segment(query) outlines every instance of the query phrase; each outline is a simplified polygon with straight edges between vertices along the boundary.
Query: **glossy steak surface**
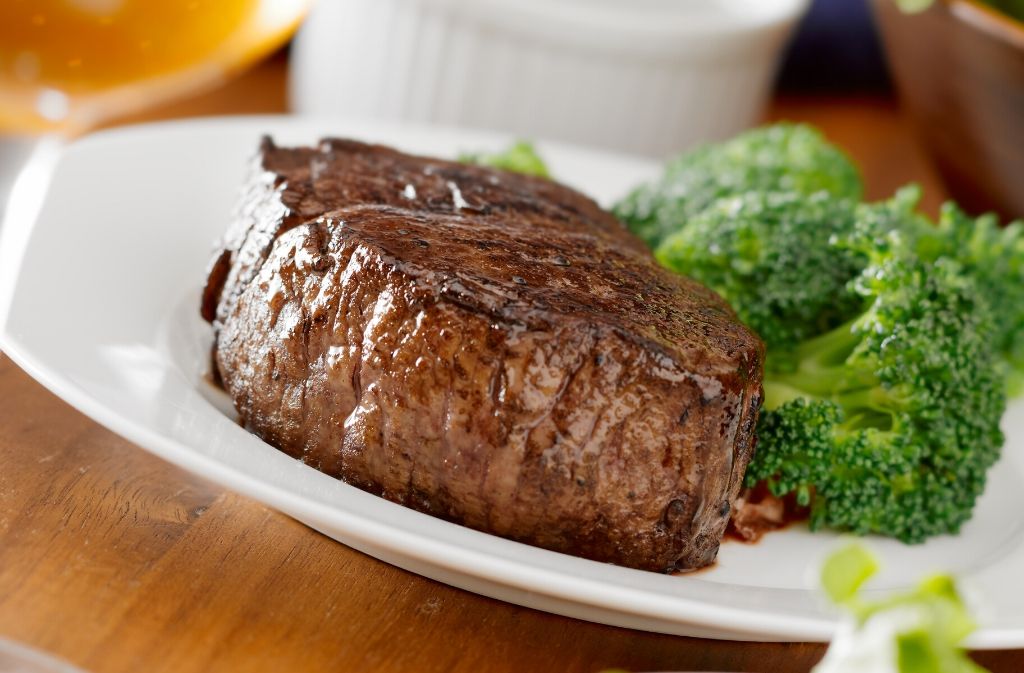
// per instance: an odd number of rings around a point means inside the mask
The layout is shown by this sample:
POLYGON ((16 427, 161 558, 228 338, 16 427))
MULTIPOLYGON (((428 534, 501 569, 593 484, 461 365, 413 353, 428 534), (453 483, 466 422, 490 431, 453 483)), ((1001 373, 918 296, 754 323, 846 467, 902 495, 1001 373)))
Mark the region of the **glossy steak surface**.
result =
POLYGON ((215 366, 245 425, 277 448, 350 484, 421 511, 501 536, 587 558, 656 571, 702 567, 714 560, 752 450, 761 391, 762 345, 717 295, 695 282, 661 269, 639 241, 587 197, 549 180, 423 157, 347 140, 327 139, 314 148, 279 148, 266 139, 253 163, 236 215, 211 265, 201 312, 216 327, 215 366))

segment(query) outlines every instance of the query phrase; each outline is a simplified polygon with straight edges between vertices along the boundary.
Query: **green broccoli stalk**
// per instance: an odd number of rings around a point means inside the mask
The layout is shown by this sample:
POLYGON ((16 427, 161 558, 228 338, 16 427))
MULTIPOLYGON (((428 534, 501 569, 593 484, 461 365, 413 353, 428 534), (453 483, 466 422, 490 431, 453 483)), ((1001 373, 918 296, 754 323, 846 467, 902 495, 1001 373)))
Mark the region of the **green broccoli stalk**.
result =
POLYGON ((464 153, 459 156, 459 162, 489 166, 514 172, 548 178, 550 174, 545 163, 530 142, 519 140, 501 152, 493 153, 464 153))
POLYGON ((969 659, 962 645, 964 639, 976 629, 954 578, 943 574, 926 577, 912 590, 873 600, 860 596, 863 584, 878 572, 878 560, 863 546, 854 544, 836 550, 826 559, 821 572, 822 587, 833 602, 850 613, 851 618, 837 634, 823 659, 812 673, 850 673, 862 671, 891 671, 895 673, 986 673, 984 669, 969 659))
POLYGON ((865 251, 870 261, 851 287, 865 299, 865 309, 846 323, 800 344, 793 353, 794 368, 766 374, 765 405, 758 427, 759 448, 746 474, 749 485, 764 481, 775 496, 794 493, 799 503, 810 507, 811 528, 829 527, 862 534, 877 533, 914 543, 936 534, 956 532, 969 517, 985 483, 987 469, 997 460, 1003 440, 999 425, 1006 401, 992 346, 993 322, 988 304, 971 276, 956 262, 945 257, 927 264, 893 236, 888 246, 865 251))
POLYGON ((639 187, 613 207, 617 217, 654 249, 668 236, 682 227, 693 217, 721 198, 757 191, 786 191, 806 195, 824 192, 840 198, 859 199, 862 192, 862 183, 857 169, 841 150, 828 143, 818 131, 806 125, 782 123, 752 130, 722 144, 705 146, 683 155, 670 162, 660 179, 639 187))

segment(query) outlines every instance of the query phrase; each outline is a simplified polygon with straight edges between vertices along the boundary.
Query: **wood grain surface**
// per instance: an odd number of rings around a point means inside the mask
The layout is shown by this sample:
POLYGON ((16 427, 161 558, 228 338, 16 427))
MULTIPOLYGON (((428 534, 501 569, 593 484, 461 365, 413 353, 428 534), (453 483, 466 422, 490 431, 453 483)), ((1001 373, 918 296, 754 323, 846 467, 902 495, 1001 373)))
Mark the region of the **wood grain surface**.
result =
MULTIPOLYGON (((85 418, 32 380, 6 357, 0 359, 0 634, 48 651, 95 673, 223 671, 588 671, 612 667, 640 670, 703 670, 796 673, 809 670, 824 650, 821 645, 732 643, 656 635, 580 622, 490 600, 407 573, 349 549, 272 510, 174 468, 85 418)), ((853 98, 778 100, 770 116, 813 121, 849 150, 865 169, 871 196, 882 196, 910 178, 925 183, 931 208, 939 202, 936 183, 891 101, 853 98)), ((279 56, 224 88, 149 114, 150 119, 236 112, 272 112, 284 109, 284 56, 279 56)), ((985 652, 977 658, 996 673, 1024 670, 1024 652, 985 652)))

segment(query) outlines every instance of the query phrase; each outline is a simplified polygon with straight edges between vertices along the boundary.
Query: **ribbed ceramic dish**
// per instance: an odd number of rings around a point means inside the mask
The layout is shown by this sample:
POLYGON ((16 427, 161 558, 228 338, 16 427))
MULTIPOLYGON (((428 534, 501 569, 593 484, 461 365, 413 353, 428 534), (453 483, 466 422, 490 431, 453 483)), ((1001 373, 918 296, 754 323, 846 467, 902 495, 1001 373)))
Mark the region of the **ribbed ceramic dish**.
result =
POLYGON ((321 115, 345 115, 498 129, 529 137, 542 137, 655 156, 688 148, 698 142, 727 137, 754 123, 760 115, 782 48, 808 0, 328 0, 318 3, 293 48, 290 98, 296 112, 321 115))

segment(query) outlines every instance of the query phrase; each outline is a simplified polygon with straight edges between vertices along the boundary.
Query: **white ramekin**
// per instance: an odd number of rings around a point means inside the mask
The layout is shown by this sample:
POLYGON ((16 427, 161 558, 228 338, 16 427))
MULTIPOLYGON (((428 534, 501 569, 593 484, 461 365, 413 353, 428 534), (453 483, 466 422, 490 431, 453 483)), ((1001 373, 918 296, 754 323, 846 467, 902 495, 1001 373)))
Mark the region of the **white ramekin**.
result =
POLYGON ((708 140, 724 138, 756 122, 770 89, 782 48, 809 0, 321 0, 294 44, 290 100, 295 111, 497 129, 525 137, 555 139, 661 157, 708 140))

